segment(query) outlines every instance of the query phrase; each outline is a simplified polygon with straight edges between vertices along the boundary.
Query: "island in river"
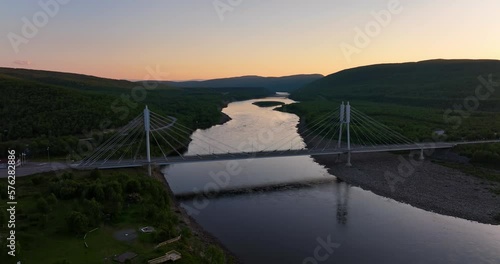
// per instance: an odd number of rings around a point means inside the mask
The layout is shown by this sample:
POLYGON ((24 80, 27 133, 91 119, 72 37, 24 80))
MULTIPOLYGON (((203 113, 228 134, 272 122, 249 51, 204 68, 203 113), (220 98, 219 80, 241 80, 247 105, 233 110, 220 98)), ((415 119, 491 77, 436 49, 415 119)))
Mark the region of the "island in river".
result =
POLYGON ((280 106, 285 105, 285 103, 277 101, 257 101, 252 104, 259 106, 260 107, 269 107, 280 106))

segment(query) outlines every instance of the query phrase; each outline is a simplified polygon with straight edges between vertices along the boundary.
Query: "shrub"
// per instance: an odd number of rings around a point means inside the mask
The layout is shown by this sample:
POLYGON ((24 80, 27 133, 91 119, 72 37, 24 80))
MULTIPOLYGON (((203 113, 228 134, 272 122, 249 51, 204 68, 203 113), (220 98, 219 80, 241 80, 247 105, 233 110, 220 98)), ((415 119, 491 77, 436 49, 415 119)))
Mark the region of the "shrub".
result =
POLYGON ((43 181, 44 180, 40 177, 39 176, 31 178, 31 183, 32 181, 33 185, 38 185, 42 183, 43 181))
POLYGON ((57 198, 54 193, 51 193, 47 198, 47 202, 52 205, 56 204, 58 200, 57 199, 57 198))
POLYGON ((96 180, 100 178, 101 176, 101 172, 97 169, 93 169, 95 170, 92 170, 90 174, 90 178, 96 180))
POLYGON ((138 181, 134 179, 130 179, 127 183, 126 185, 126 189, 127 193, 139 193, 140 191, 140 185, 139 181, 138 181))
POLYGON ((62 175, 62 179, 66 180, 70 180, 73 179, 73 174, 68 172, 66 172, 62 175))
POLYGON ((67 222, 68 228, 72 233, 77 234, 83 234, 86 230, 88 228, 89 222, 87 216, 79 212, 73 211, 67 218, 67 222))
POLYGON ((47 202, 44 198, 39 198, 37 201, 37 208, 40 213, 45 214, 49 212, 50 210, 49 204, 47 202))
POLYGON ((498 222, 500 222, 500 213, 498 213, 495 217, 494 215, 494 220, 498 222))

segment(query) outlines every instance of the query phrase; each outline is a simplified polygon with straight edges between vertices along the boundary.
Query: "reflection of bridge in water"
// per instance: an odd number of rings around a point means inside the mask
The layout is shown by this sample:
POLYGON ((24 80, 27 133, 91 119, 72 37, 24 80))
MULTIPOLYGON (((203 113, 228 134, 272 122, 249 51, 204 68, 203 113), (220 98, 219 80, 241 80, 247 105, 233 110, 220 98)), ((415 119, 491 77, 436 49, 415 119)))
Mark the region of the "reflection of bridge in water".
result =
POLYGON ((79 169, 100 169, 138 167, 151 164, 162 165, 203 162, 282 157, 328 155, 346 155, 347 159, 346 165, 351 166, 351 154, 363 153, 419 150, 421 159, 424 159, 424 150, 433 149, 446 149, 465 144, 478 144, 499 143, 500 140, 491 140, 460 142, 438 142, 416 143, 399 133, 347 104, 342 103, 340 107, 319 117, 313 122, 307 124, 307 128, 301 131, 303 136, 297 134, 291 137, 280 138, 264 149, 253 150, 242 150, 228 145, 224 142, 196 134, 193 130, 181 124, 173 117, 164 117, 149 111, 147 107, 144 112, 122 128, 93 152, 71 167, 79 169), (189 149, 189 143, 196 144, 204 144, 196 146, 204 152, 184 156, 178 149, 189 149), (161 152, 162 157, 151 157, 151 141, 157 153, 161 152), (142 158, 138 153, 146 153, 146 157, 142 158), (196 143, 190 139, 198 139, 196 143))

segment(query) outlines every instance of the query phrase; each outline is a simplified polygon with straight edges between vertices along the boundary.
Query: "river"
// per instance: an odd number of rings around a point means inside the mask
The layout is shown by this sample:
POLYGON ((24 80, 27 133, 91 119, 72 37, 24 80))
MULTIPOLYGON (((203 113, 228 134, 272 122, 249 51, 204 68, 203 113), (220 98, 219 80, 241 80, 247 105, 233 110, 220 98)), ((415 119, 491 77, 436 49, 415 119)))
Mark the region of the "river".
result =
MULTIPOLYGON (((288 183, 302 182, 293 187, 233 194, 206 199, 184 200, 182 204, 201 226, 216 237, 245 263, 476 263, 500 263, 500 226, 488 225, 425 211, 341 182, 306 183, 318 180, 336 179, 324 167, 316 163, 310 156, 277 158, 173 165, 164 169, 164 174, 175 195, 201 191, 275 185, 284 186, 288 183)), ((220 153, 240 149, 251 151, 297 148, 304 144, 296 129, 299 119, 296 115, 274 111, 272 107, 262 108, 251 104, 257 101, 280 101, 288 104, 294 102, 290 99, 274 97, 230 103, 223 111, 233 119, 224 124, 195 132, 187 154, 220 153)))

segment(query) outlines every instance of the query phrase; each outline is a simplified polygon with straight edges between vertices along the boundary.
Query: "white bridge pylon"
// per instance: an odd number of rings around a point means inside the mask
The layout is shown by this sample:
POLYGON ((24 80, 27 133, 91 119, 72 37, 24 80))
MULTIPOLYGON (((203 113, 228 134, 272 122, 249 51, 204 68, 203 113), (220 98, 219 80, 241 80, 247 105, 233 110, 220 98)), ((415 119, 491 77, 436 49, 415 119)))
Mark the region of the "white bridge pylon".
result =
MULTIPOLYGON (((348 166, 352 166, 351 161, 351 150, 350 131, 351 111, 351 107, 349 102, 348 101, 346 106, 343 101, 340 106, 340 110, 339 123, 340 124, 339 129, 338 148, 342 147, 341 146, 342 140, 342 133, 344 123, 346 125, 347 137, 347 161, 346 165, 348 166)), ((340 156, 337 157, 340 158, 340 156)))
POLYGON ((242 150, 225 142, 210 137, 203 133, 197 133, 188 126, 182 125, 176 118, 169 116, 165 117, 153 112, 146 106, 143 112, 126 125, 119 129, 103 143, 89 151, 79 162, 75 163, 73 167, 81 169, 138 167, 147 165, 150 174, 152 164, 161 165, 228 160, 298 156, 335 155, 338 160, 343 153, 347 156, 346 165, 352 167, 351 154, 363 153, 420 150, 420 159, 424 158, 424 150, 451 148, 457 145, 466 144, 480 144, 499 143, 500 140, 489 140, 466 142, 438 142, 416 143, 394 130, 356 109, 349 103, 342 102, 339 107, 326 113, 322 113, 300 128, 300 133, 292 133, 288 136, 278 137, 263 149, 242 150), (186 150, 195 145, 198 154, 185 155, 186 150))

